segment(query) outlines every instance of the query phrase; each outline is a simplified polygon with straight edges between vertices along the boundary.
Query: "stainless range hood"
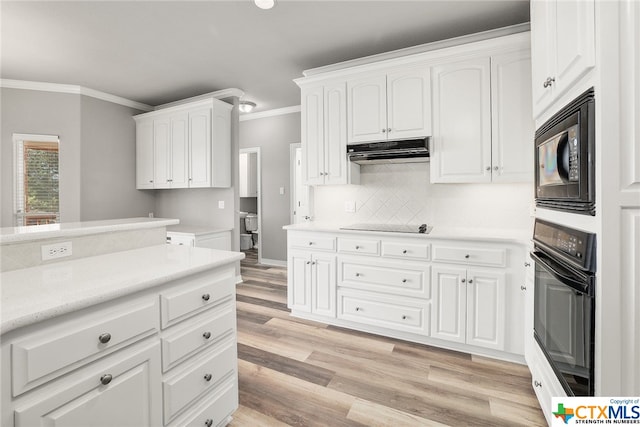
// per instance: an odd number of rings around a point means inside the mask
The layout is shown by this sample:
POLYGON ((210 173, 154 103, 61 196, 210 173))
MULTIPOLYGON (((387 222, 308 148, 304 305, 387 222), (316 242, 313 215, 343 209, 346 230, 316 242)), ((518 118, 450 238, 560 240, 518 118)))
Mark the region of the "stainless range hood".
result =
POLYGON ((347 146, 347 154, 350 161, 359 164, 401 163, 408 163, 429 162, 429 143, 430 137, 414 139, 355 144, 351 144, 347 146))

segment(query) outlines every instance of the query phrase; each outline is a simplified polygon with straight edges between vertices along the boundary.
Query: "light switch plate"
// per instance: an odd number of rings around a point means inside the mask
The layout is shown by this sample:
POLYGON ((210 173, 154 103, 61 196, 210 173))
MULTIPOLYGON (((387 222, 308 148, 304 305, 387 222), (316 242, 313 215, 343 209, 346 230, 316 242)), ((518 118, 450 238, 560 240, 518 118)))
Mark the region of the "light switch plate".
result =
POLYGON ((356 210, 356 205, 355 201, 345 201, 345 212, 354 213, 356 210))
POLYGON ((225 202, 223 200, 219 200, 221 201, 218 201, 218 208, 220 209, 224 209, 225 205, 225 202))

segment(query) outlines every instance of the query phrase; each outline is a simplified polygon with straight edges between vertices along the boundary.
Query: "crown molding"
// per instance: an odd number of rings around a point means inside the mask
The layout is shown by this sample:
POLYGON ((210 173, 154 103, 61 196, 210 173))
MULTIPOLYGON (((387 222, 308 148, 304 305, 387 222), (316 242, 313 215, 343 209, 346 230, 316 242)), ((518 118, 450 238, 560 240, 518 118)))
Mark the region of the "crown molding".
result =
POLYGON ((301 112, 301 108, 300 104, 295 106, 286 107, 253 113, 244 114, 240 115, 239 120, 240 122, 245 121, 263 118, 276 116, 290 114, 294 113, 301 112))
POLYGON ((241 98, 245 94, 243 90, 236 88, 229 88, 204 94, 164 104, 159 105, 154 107, 155 110, 167 108, 180 105, 186 103, 207 99, 213 98, 218 99, 223 99, 232 97, 236 97, 241 98))
POLYGON ((82 95, 133 108, 143 111, 151 111, 155 109, 152 106, 103 92, 88 88, 76 85, 58 84, 54 83, 27 81, 7 79, 0 79, 0 87, 7 88, 51 92, 73 94, 82 95))

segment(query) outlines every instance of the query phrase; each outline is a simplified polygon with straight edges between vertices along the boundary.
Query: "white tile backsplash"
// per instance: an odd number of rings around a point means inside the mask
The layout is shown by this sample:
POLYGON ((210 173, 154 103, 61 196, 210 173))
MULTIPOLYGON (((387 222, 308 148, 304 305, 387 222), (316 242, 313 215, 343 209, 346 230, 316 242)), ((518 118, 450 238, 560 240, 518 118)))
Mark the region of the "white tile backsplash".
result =
POLYGON ((404 164, 366 165, 361 167, 361 185, 319 186, 314 188, 315 206, 315 221, 345 223, 388 223, 411 224, 429 223, 435 226, 528 229, 531 225, 530 207, 533 199, 533 183, 513 184, 430 184, 429 179, 429 163, 408 163, 404 164), (344 212, 345 201, 356 201, 356 209, 354 213, 344 212))

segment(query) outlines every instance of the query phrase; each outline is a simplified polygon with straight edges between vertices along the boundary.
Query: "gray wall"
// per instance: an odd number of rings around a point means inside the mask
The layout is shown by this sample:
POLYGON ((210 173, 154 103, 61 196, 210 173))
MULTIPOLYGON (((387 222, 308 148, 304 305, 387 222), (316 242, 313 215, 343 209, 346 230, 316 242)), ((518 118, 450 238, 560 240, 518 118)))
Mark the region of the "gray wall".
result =
POLYGON ((262 228, 260 237, 262 241, 262 258, 283 261, 287 260, 286 233, 281 227, 290 223, 290 171, 289 154, 290 144, 300 142, 301 129, 300 124, 300 112, 240 122, 240 148, 261 147, 261 203, 262 228), (285 187, 285 195, 279 194, 279 187, 285 187))
POLYGON ((155 199, 153 192, 136 190, 135 185, 136 155, 135 144, 135 122, 131 116, 142 112, 135 109, 82 95, 81 104, 81 197, 80 195, 82 221, 145 216, 154 210, 155 199))
POLYGON ((58 135, 60 139, 60 185, 61 221, 69 222, 99 219, 145 216, 154 209, 154 197, 152 193, 135 190, 135 125, 131 116, 139 111, 130 108, 80 95, 18 89, 2 88, 0 94, 1 100, 2 146, 0 151, 1 177, 1 214, 1 227, 13 226, 13 133, 58 135))
POLYGON ((156 217, 171 218, 177 218, 183 224, 206 226, 229 229, 236 227, 234 223, 234 196, 233 189, 213 189, 203 188, 195 189, 155 190, 156 199, 155 210, 156 217), (220 209, 218 205, 219 200, 224 202, 224 208, 220 209))
POLYGON ((81 173, 80 169, 81 137, 80 114, 81 106, 80 95, 5 88, 0 88, 1 106, 1 170, 1 215, 0 222, 2 227, 14 226, 13 209, 13 169, 13 140, 11 136, 15 133, 53 135, 58 135, 60 139, 59 153, 60 181, 60 200, 61 220, 67 222, 79 221, 81 217, 81 173))

